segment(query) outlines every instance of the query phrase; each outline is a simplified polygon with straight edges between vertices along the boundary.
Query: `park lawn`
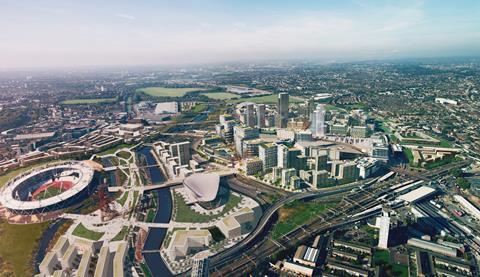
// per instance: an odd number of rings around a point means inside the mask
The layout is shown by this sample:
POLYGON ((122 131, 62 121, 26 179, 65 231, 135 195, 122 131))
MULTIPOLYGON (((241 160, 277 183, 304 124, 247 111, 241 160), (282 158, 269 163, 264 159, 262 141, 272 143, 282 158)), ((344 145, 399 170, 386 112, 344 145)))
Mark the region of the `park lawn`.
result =
POLYGON ((189 222, 196 223, 207 222, 214 219, 219 218, 231 210, 239 204, 241 200, 241 197, 231 194, 230 193, 229 198, 222 211, 215 215, 204 215, 196 212, 189 207, 185 202, 182 196, 178 193, 174 193, 174 203, 175 217, 175 221, 180 222, 189 222))
POLYGON ((0 275, 10 276, 7 272, 12 272, 14 276, 33 276, 34 271, 33 264, 33 258, 35 249, 37 249, 39 240, 40 240, 44 231, 50 226, 51 222, 47 222, 36 224, 29 224, 25 225, 19 224, 9 224, 0 220, 0 260, 3 260, 3 264, 0 264, 0 275))
POLYGON ((155 215, 156 213, 154 209, 149 209, 147 213, 146 219, 145 222, 153 222, 155 218, 155 215))
POLYGON ((129 192, 127 191, 125 192, 124 192, 122 196, 119 198, 117 200, 118 203, 123 206, 125 203, 129 194, 129 192))
POLYGON ((99 232, 93 231, 88 229, 81 223, 80 222, 74 230, 73 230, 72 234, 75 236, 88 239, 91 240, 97 241, 98 240, 105 234, 101 232, 99 232))
POLYGON ((119 233, 114 236, 111 241, 120 241, 124 240, 125 237, 128 232, 129 228, 128 226, 123 226, 121 230, 120 229, 119 233))
POLYGON ((215 100, 226 100, 233 99, 241 97, 240 96, 236 94, 225 92, 210 92, 206 93, 202 93, 200 94, 206 96, 209 98, 215 100))
POLYGON ((202 103, 198 103, 200 104, 197 104, 193 107, 191 111, 195 113, 200 113, 204 111, 208 108, 206 104, 202 103))
POLYGON ((206 90, 202 88, 177 88, 155 87, 145 87, 147 88, 142 88, 135 90, 138 92, 142 92, 155 97, 182 97, 186 94, 190 92, 206 90))
POLYGON ((131 154, 129 152, 125 151, 121 151, 117 153, 116 156, 117 156, 126 160, 127 160, 131 158, 131 154))
MULTIPOLYGON (((232 103, 251 102, 259 104, 276 104, 278 100, 278 94, 273 94, 269 95, 253 97, 248 97, 235 99, 231 101, 232 103)), ((289 98, 289 102, 292 103, 299 103, 304 102, 304 99, 300 97, 296 96, 290 96, 289 98)))
POLYGON ((390 258, 390 252, 387 250, 376 250, 373 256, 373 265, 376 266, 380 266, 385 273, 387 273, 387 276, 408 276, 408 266, 393 263, 390 258))
POLYGON ((403 151, 405 155, 409 162, 409 165, 412 167, 419 167, 416 165, 414 165, 413 160, 414 162, 413 154, 411 149, 406 147, 403 147, 403 151))
POLYGON ((272 239, 276 239, 286 234, 305 223, 314 218, 314 216, 323 212, 327 209, 332 207, 335 205, 333 203, 329 203, 321 204, 314 202, 310 202, 294 201, 290 203, 279 209, 278 213, 279 217, 278 221, 273 228, 271 232, 272 239))
POLYGON ((325 110, 328 111, 342 111, 346 112, 346 110, 340 107, 335 106, 330 104, 326 104, 325 106, 325 110))
POLYGON ((373 261, 374 265, 379 265, 386 264, 390 263, 390 254, 388 250, 376 250, 373 256, 373 261))
POLYGON ((117 145, 105 150, 101 152, 96 154, 98 156, 102 156, 106 155, 113 154, 118 150, 122 149, 123 148, 129 148, 133 146, 133 144, 127 144, 124 143, 117 145))
POLYGON ((116 98, 96 98, 94 99, 74 99, 62 101, 61 104, 70 105, 74 105, 91 104, 95 104, 112 103, 116 102, 116 98))

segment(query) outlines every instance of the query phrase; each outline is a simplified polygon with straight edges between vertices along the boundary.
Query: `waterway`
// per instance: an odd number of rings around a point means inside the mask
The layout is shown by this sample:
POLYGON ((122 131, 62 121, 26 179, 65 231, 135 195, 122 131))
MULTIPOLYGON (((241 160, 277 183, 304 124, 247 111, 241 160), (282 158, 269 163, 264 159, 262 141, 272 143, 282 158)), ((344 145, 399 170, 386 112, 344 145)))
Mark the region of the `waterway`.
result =
POLYGON ((61 219, 56 221, 47 228, 43 233, 41 239, 39 243, 38 250, 35 257, 35 270, 36 274, 40 273, 39 270, 39 266, 45 257, 47 248, 50 242, 59 228, 65 220, 61 219))
MULTIPOLYGON (((145 262, 153 277, 173 276, 172 275, 161 256, 159 251, 167 232, 167 228, 149 228, 143 251, 145 262)), ((172 198, 170 188, 164 188, 156 190, 157 202, 158 203, 154 220, 155 223, 167 223, 170 221, 172 212, 172 198)), ((151 177, 152 183, 156 184, 164 182, 166 180, 161 171, 157 166, 148 167, 151 177)), ((155 165, 156 161, 151 152, 151 147, 143 147, 136 151, 145 156, 147 165, 155 165)))
POLYGON ((144 156, 148 167, 145 169, 149 171, 150 178, 151 177, 152 184, 157 184, 165 182, 166 180, 165 176, 162 173, 158 166, 150 166, 152 165, 156 165, 157 163, 155 159, 155 158, 151 152, 152 148, 150 147, 142 147, 135 151, 139 154, 144 156))

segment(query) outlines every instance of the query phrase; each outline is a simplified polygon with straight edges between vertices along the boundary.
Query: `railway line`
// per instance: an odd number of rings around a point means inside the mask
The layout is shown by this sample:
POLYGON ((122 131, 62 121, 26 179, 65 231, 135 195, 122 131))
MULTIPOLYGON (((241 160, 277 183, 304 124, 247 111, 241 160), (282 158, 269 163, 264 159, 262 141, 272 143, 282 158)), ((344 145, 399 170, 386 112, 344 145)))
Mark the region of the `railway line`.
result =
MULTIPOLYGON (((298 227, 289 233, 274 241, 268 238, 269 229, 264 227, 272 227, 265 223, 255 230, 257 232, 251 236, 237 245, 212 257, 210 264, 210 268, 212 276, 244 276, 248 273, 252 272, 258 265, 266 261, 269 256, 297 245, 318 234, 337 228, 346 224, 350 224, 367 218, 379 212, 378 210, 369 212, 367 210, 385 202, 379 198, 380 195, 387 195, 395 192, 390 188, 391 183, 399 180, 403 181, 413 177, 408 175, 409 178, 399 177, 389 181, 380 183, 373 185, 367 182, 368 187, 352 191, 345 196, 342 201, 335 209, 329 210, 321 216, 318 216, 308 223, 298 227), (368 212, 354 218, 353 214, 358 214, 363 211, 368 212), (260 234, 264 234, 263 238, 260 234)), ((467 160, 462 162, 451 164, 429 171, 424 172, 417 174, 415 179, 427 179, 444 175, 452 169, 461 167, 467 164, 467 160)), ((279 207, 284 205, 287 201, 278 204, 274 211, 264 215, 262 218, 269 220, 279 207)))

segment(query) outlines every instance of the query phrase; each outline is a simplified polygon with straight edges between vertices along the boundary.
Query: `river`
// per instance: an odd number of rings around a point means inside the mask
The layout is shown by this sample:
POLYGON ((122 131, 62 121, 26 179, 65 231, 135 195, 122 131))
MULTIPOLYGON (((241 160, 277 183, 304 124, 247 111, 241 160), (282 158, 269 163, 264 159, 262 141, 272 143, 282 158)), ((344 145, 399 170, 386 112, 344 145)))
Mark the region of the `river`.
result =
MULTIPOLYGON (((160 254, 160 247, 164 240, 167 232, 167 228, 149 228, 143 251, 145 262, 153 277, 173 276, 166 265, 160 254)), ((156 190, 157 202, 158 203, 154 220, 155 223, 167 223, 170 221, 172 212, 172 198, 170 188, 164 188, 156 190)), ((152 183, 156 184, 165 182, 166 178, 165 177, 157 166, 148 167, 152 183)), ((156 164, 156 161, 151 152, 151 147, 143 147, 136 151, 138 153, 144 155, 148 166, 156 164)))

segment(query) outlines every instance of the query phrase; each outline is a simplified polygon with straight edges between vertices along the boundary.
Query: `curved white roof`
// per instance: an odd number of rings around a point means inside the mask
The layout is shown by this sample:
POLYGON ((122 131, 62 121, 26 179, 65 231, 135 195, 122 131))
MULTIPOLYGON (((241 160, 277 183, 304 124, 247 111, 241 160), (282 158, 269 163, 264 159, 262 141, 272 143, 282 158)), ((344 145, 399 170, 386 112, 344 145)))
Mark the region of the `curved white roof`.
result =
POLYGON ((192 192, 192 196, 199 202, 207 202, 211 201, 215 199, 218 192, 220 180, 220 176, 215 173, 196 173, 187 177, 184 181, 184 185, 192 192))
POLYGON ((50 167, 39 168, 35 168, 11 180, 0 192, 0 203, 5 207, 9 209, 20 210, 33 210, 57 204, 77 194, 87 187, 93 178, 94 170, 86 164, 82 162, 71 162, 50 167), (15 188, 26 180, 41 173, 55 169, 54 168, 75 171, 80 175, 77 181, 72 188, 52 197, 45 199, 33 201, 23 201, 15 199, 13 195, 15 188))

